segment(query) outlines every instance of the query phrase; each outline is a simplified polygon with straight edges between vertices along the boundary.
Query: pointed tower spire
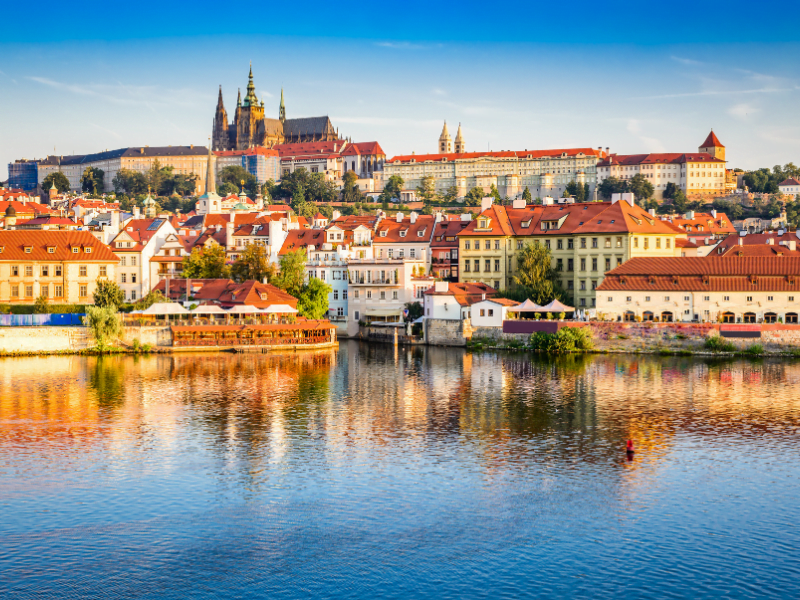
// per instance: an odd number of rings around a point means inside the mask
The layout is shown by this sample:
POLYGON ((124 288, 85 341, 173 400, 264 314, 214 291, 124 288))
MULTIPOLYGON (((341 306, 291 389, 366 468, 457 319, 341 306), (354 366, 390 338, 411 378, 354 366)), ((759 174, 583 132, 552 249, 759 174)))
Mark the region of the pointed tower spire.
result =
POLYGON ((284 99, 283 88, 281 88, 281 96, 279 110, 279 120, 283 123, 285 123, 286 118, 285 113, 285 108, 284 99))
POLYGON ((237 107, 240 107, 241 105, 241 90, 242 89, 238 88, 237 103, 237 107))
POLYGON ((219 86, 218 103, 217 108, 220 109, 224 109, 223 98, 222 90, 221 85, 219 86))
POLYGON ((461 125, 460 122, 457 131, 457 135, 455 139, 454 150, 455 153, 462 153, 466 152, 465 143, 462 132, 461 125))
POLYGON ((452 139, 450 135, 445 120, 442 132, 439 139, 439 153, 453 153, 453 148, 452 139))

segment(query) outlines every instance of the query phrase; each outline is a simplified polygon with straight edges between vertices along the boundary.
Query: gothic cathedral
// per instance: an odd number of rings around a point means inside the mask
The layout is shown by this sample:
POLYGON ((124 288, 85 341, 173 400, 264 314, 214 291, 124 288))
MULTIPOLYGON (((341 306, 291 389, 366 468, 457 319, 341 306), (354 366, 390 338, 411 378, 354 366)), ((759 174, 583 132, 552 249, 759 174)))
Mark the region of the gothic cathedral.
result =
POLYGON ((213 123, 212 146, 213 151, 242 150, 258 146, 271 147, 277 144, 324 141, 332 141, 340 139, 338 133, 327 116, 287 119, 282 89, 278 119, 265 118, 265 103, 256 96, 251 66, 246 96, 243 101, 239 92, 233 123, 229 123, 223 101, 221 85, 219 91, 218 102, 213 123))

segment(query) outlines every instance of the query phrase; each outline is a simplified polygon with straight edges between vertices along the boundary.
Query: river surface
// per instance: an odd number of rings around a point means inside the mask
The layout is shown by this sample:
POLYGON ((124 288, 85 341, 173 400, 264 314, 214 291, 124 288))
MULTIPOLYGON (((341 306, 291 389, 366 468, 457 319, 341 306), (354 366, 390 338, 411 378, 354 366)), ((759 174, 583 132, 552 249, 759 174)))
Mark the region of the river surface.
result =
POLYGON ((336 350, 286 355, 197 354, 168 356, 11 358, 0 361, 0 599, 366 598, 799 598, 800 590, 800 362, 708 360, 618 355, 539 360, 523 354, 471 354, 455 349, 372 346, 349 341, 336 350), (637 453, 628 461, 624 448, 630 437, 637 453))

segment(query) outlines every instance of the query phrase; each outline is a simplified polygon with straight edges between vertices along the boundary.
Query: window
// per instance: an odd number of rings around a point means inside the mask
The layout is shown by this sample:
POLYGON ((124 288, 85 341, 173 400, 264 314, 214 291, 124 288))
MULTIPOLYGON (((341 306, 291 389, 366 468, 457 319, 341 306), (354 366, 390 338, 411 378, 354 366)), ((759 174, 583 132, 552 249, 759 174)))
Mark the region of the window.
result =
POLYGON ((72 252, 76 254, 80 252, 78 251, 81 250, 77 247, 73 247, 72 250, 72 252))
POLYGON ((25 276, 28 277, 32 277, 33 275, 33 267, 29 265, 27 266, 25 266, 25 276))
POLYGON ((751 296, 747 296, 746 299, 747 302, 751 302, 753 301, 753 297, 751 296))
POLYGON ((493 317, 493 309, 488 309, 488 315, 489 317, 493 317))
POLYGON ((562 250, 563 248, 563 241, 562 239, 558 239, 557 242, 557 248, 558 250, 562 250))
POLYGON ((100 266, 99 271, 99 276, 102 277, 107 277, 107 267, 105 266, 100 266))
POLYGON ((611 268, 611 260, 610 258, 606 258, 605 261, 605 271, 609 271, 611 268))
POLYGON ((574 271, 574 259, 570 258, 569 258, 567 262, 567 270, 570 271, 574 271))
POLYGON ((61 285, 55 285, 54 288, 54 297, 57 298, 62 298, 63 296, 63 289, 61 285))
POLYGON ((582 291, 585 291, 586 289, 586 284, 585 280, 581 280, 579 285, 580 285, 579 289, 582 291))
POLYGON ((579 304, 581 307, 585 307, 586 305, 586 300, 585 298, 581 298, 579 302, 579 304))
POLYGON ((354 297, 355 299, 359 299, 360 295, 360 291, 359 290, 355 290, 354 293, 354 297))
POLYGON ((411 250, 410 248, 409 254, 410 258, 416 258, 416 251, 413 247, 411 250))
POLYGON ((690 302, 690 296, 684 296, 684 301, 688 302, 689 300, 690 302))
POLYGON ((723 301, 727 302, 730 301, 730 296, 723 296, 723 301))
POLYGON ((19 285, 12 285, 11 288, 11 297, 14 298, 18 298, 19 296, 19 285))
POLYGON ((464 249, 466 250, 470 250, 471 248, 471 244, 470 240, 465 240, 464 243, 464 249))
POLYGON ((137 294, 136 290, 132 290, 131 293, 131 300, 136 300, 137 298, 137 294))
POLYGON ((626 298, 626 302, 630 302, 632 301, 632 297, 631 296, 627 296, 626 298))
POLYGON ((596 258, 592 258, 592 271, 597 271, 598 269, 598 259, 596 258))
POLYGON ((557 259, 556 270, 559 271, 559 272, 563 270, 563 259, 559 258, 557 259))
POLYGON ((605 248, 611 248, 611 238, 605 238, 605 248))
POLYGON ((568 290, 573 290, 574 288, 574 282, 571 280, 570 279, 567 283, 568 290))
POLYGON ((651 299, 650 296, 646 296, 645 298, 645 302, 650 302, 651 299))
POLYGON ((586 242, 586 238, 581 238, 580 243, 580 248, 585 249, 587 246, 586 242))
POLYGON ((136 266, 137 264, 137 257, 135 256, 131 256, 131 266, 136 266))
POLYGON ((40 287, 40 296, 43 296, 49 298, 49 289, 47 285, 43 285, 41 286, 40 287))
POLYGON ((55 247, 51 247, 53 246, 49 247, 48 248, 48 253, 52 253, 51 254, 55 253, 55 247))
POLYGON ((635 237, 633 239, 633 246, 634 248, 638 248, 638 239, 639 238, 635 237))
POLYGON ((32 298, 33 296, 33 286, 31 285, 26 285, 25 288, 25 297, 28 298, 32 298))
POLYGON ((347 290, 343 290, 342 294, 342 298, 343 300, 347 300, 348 298, 348 292, 347 290))
POLYGON ((649 249, 649 238, 644 237, 643 244, 645 250, 649 249))
POLYGON ((122 256, 121 258, 120 256, 120 266, 126 266, 127 259, 126 256, 122 256))
POLYGON ((86 277, 87 275, 87 266, 84 265, 79 267, 79 276, 82 277, 86 277))
POLYGON ((385 291, 381 291, 380 294, 380 298, 381 300, 385 300, 386 299, 386 295, 385 291))
POLYGON ((670 238, 666 238, 665 243, 665 247, 666 249, 670 249, 671 247, 671 242, 670 238))
POLYGON ((485 272, 490 272, 491 270, 491 261, 488 259, 486 259, 485 262, 485 272))
POLYGON ((598 248, 598 238, 592 238, 592 248, 594 249, 598 248))
POLYGON ((13 277, 19 276, 19 266, 14 265, 14 266, 11 267, 11 276, 15 276, 13 277))
POLYGON ((333 300, 338 301, 339 299, 339 290, 334 290, 333 293, 333 300))
POLYGON ((617 248, 621 248, 622 246, 622 237, 617 237, 616 240, 616 246, 617 248))
POLYGON ((567 249, 571 250, 574 249, 574 240, 571 238, 570 237, 567 241, 567 249))
POLYGON ((88 247, 84 248, 85 253, 87 253, 87 254, 92 252, 92 248, 91 247, 88 247))
POLYGON ((41 276, 44 277, 48 277, 49 275, 49 267, 45 265, 41 267, 41 276))
POLYGON ((359 311, 354 311, 354 319, 358 321, 360 316, 359 311))
POLYGON ((474 272, 478 273, 479 271, 480 273, 480 261, 477 259, 475 259, 474 262, 474 272))
POLYGON ((708 302, 709 300, 710 302, 710 296, 704 296, 704 301, 708 302))
POLYGON ((372 297, 372 292, 371 290, 367 290, 366 297, 367 299, 371 299, 372 297))
POLYGON ((122 273, 121 276, 121 283, 127 283, 127 275, 126 273, 122 273))
POLYGON ((767 299, 767 301, 771 302, 774 301, 774 297, 772 296, 768 296, 767 299))
POLYGON ((495 272, 499 272, 500 270, 500 260, 495 260, 494 263, 494 270, 495 272))
POLYGON ((490 250, 491 248, 491 240, 485 240, 485 244, 484 245, 486 250, 490 250))
POLYGON ((465 260, 464 267, 464 271, 466 272, 470 272, 470 268, 471 264, 469 260, 465 260))
POLYGON ((586 269, 586 260, 585 258, 581 258, 580 261, 580 269, 581 271, 585 271, 586 269))
POLYGON ((788 299, 789 302, 793 302, 794 300, 794 296, 789 296, 788 299))
POLYGON ((495 240, 494 247, 495 250, 499 250, 500 248, 500 240, 495 240))
POLYGON ((56 266, 55 267, 55 276, 61 276, 62 274, 62 266, 58 265, 56 266))
MULTIPOLYGON (((393 300, 397 300, 398 298, 398 290, 397 292, 396 290, 392 292, 392 296, 393 300)), ((421 289, 420 291, 422 291, 421 289)))
POLYGON ((670 301, 670 297, 669 296, 665 296, 664 299, 665 302, 669 302, 670 301))
POLYGON ((485 316, 485 311, 484 309, 480 309, 480 316, 483 317, 485 316))
POLYGON ((597 286, 597 282, 596 280, 592 280, 591 284, 591 288, 592 290, 596 290, 597 286))

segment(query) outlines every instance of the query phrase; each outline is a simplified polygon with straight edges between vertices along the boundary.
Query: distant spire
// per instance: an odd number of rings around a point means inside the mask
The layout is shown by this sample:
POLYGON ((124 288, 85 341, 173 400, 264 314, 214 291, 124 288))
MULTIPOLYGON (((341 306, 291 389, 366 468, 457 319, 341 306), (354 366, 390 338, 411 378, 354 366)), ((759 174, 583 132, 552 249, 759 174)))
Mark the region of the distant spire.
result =
POLYGON ((239 87, 238 91, 237 100, 237 107, 241 106, 241 91, 239 87))
POLYGON ((209 147, 207 169, 206 196, 216 193, 216 180, 215 173, 214 156, 212 151, 209 137, 209 147))
POLYGON ((279 119, 282 123, 286 121, 284 99, 283 88, 281 88, 281 96, 279 110, 279 119))
POLYGON ((223 101, 223 97, 221 85, 219 86, 218 103, 218 108, 224 108, 223 101))

